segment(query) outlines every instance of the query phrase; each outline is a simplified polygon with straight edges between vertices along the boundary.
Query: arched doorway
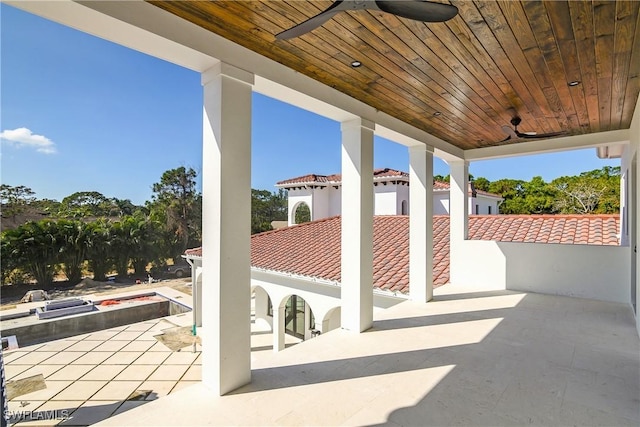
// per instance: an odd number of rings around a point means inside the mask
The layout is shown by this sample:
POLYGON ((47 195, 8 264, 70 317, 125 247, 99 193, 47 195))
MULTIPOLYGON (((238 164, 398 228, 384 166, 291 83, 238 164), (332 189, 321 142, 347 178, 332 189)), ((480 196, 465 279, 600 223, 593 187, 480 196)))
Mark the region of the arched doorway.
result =
POLYGON ((315 319, 312 311, 309 306, 303 298, 297 295, 293 295, 287 299, 285 307, 285 332, 288 334, 303 340, 310 335, 310 330, 315 329, 315 319))

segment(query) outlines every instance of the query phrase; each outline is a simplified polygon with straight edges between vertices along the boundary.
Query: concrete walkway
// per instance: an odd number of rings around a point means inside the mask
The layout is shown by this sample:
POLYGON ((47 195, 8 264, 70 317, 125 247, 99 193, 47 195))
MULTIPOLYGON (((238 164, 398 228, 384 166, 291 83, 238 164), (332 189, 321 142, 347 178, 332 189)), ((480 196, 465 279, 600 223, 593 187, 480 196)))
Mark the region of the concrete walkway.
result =
POLYGON ((630 306, 572 298, 501 291, 474 292, 448 285, 438 290, 436 300, 428 304, 405 302, 377 314, 374 328, 359 335, 337 330, 275 354, 267 351, 253 356, 252 383, 227 396, 217 397, 199 383, 103 421, 104 426, 139 425, 416 425, 578 425, 637 426, 640 422, 640 347, 630 306))

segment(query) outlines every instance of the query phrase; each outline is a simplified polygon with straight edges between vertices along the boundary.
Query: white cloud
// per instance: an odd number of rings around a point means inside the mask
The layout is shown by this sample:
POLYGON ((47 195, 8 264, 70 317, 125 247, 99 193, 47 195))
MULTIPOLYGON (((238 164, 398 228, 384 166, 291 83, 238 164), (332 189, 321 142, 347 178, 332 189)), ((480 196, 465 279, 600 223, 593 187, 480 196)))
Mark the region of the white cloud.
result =
POLYGON ((37 152, 48 154, 56 153, 56 148, 55 143, 48 138, 42 135, 33 134, 32 131, 27 128, 19 128, 12 130, 5 130, 0 133, 0 139, 7 141, 19 147, 30 147, 35 148, 37 152))

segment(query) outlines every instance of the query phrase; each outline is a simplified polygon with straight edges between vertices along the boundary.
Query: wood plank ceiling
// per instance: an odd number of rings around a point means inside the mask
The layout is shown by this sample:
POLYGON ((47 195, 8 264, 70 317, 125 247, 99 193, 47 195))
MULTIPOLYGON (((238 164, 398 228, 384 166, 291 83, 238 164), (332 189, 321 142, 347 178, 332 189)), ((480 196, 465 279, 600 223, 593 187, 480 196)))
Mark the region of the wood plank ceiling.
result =
POLYGON ((155 5, 308 76, 463 149, 521 142, 519 138, 504 141, 507 135, 502 129, 516 115, 522 118, 521 132, 564 132, 567 136, 629 128, 640 89, 640 1, 457 1, 449 1, 459 9, 459 15, 445 23, 421 23, 381 12, 342 12, 314 31, 290 40, 276 40, 274 35, 320 12, 330 5, 331 1, 150 1, 155 5), (358 69, 350 67, 354 59, 363 63, 358 69), (573 81, 581 82, 576 86, 568 86, 573 81))

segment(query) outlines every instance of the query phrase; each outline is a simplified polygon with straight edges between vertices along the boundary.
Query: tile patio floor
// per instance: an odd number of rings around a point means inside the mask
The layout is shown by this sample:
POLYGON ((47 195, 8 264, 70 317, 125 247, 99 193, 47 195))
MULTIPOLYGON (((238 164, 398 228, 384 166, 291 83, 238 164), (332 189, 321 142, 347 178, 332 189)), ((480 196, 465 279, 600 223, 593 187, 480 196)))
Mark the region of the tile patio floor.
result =
MULTIPOLYGON (((175 352, 156 340, 155 335, 161 334, 163 330, 191 324, 192 316, 191 312, 75 336, 20 348, 16 350, 4 352, 6 380, 16 380, 43 373, 47 389, 20 396, 9 402, 9 412, 18 415, 10 420, 10 424, 22 426, 47 426, 51 425, 78 426, 90 425, 112 416, 142 405, 201 381, 201 347, 197 344, 195 354, 191 346, 175 352), (149 393, 142 397, 137 396, 145 391, 149 393)), ((252 350, 255 354, 272 351, 272 334, 265 329, 266 325, 252 323, 252 350)), ((181 297, 186 303, 191 304, 189 296, 163 288, 163 293, 181 297)), ((300 341, 295 337, 286 336, 286 344, 290 346, 300 341)), ((135 294, 140 292, 129 292, 121 295, 135 294)))
MULTIPOLYGON (((461 425, 574 425, 635 426, 640 424, 640 347, 630 306, 572 298, 504 291, 479 292, 448 285, 436 290, 436 300, 428 304, 406 302, 376 313, 374 327, 362 335, 336 330, 275 354, 260 344, 252 355, 252 383, 227 396, 217 397, 199 383, 200 361, 195 353, 173 353, 149 338, 168 320, 152 321, 27 348, 5 354, 10 378, 42 371, 47 381, 47 389, 11 401, 11 410, 72 410, 63 425, 81 425, 96 422, 103 426, 144 425, 461 425), (153 401, 125 401, 132 390, 154 390, 153 401), (29 403, 20 409, 20 401, 29 403)), ((21 427, 39 422, 20 422, 21 427)))
POLYGON ((26 413, 24 420, 15 419, 20 426, 56 424, 56 420, 46 419, 46 411, 58 410, 61 417, 64 412, 71 417, 60 425, 90 425, 116 413, 127 410, 199 382, 201 374, 200 352, 173 352, 154 338, 160 331, 180 325, 180 318, 173 316, 168 318, 152 320, 21 348, 4 354, 7 380, 24 378, 40 373, 45 377, 46 389, 18 397, 9 403, 9 411, 26 413), (137 390, 151 392, 140 400, 126 401, 137 390))

